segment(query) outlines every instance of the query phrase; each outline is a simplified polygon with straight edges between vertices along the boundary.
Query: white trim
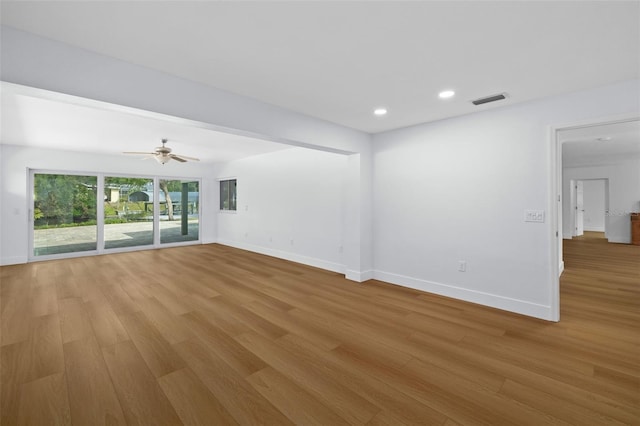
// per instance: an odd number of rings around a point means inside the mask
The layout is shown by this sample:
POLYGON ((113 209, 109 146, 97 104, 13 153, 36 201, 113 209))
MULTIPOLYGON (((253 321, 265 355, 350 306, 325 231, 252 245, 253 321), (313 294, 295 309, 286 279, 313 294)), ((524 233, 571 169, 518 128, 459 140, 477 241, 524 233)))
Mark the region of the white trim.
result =
POLYGON ((223 245, 249 251, 274 257, 310 266, 319 268, 338 273, 345 274, 345 266, 341 264, 321 259, 306 256, 294 253, 283 251, 261 246, 235 241, 223 239, 218 239, 216 243, 223 245))
POLYGON ((153 250, 157 248, 163 248, 165 247, 154 247, 151 243, 146 245, 130 246, 121 247, 107 248, 101 251, 99 254, 102 255, 130 252, 140 251, 153 250))
POLYGON ((345 277, 347 279, 358 282, 364 282, 373 279, 374 275, 374 270, 359 271, 351 270, 346 270, 345 277))
POLYGON ((629 244, 632 242, 631 241, 630 237, 625 236, 621 235, 611 235, 607 237, 607 239, 609 243, 623 244, 629 244))
POLYGON ((549 164, 549 211, 551 216, 550 223, 550 264, 551 276, 550 297, 551 321, 560 321, 560 292, 559 277, 564 268, 562 252, 562 241, 565 237, 562 233, 562 144, 559 140, 558 131, 598 126, 600 125, 622 123, 631 121, 640 120, 640 115, 636 112, 585 120, 577 122, 549 126, 548 143, 550 159, 549 164), (556 239, 556 230, 559 234, 556 239))
POLYGON ((551 307, 523 300, 510 298, 488 293, 475 291, 451 285, 410 277, 383 271, 375 270, 373 276, 374 279, 426 292, 440 295, 478 304, 516 313, 552 321, 552 312, 551 307))
POLYGON ((160 220, 159 215, 160 209, 159 198, 159 186, 160 176, 153 176, 153 212, 154 210, 153 219, 153 247, 160 247, 160 220), (158 212, 158 214, 155 213, 158 212))
POLYGON ((85 251, 80 251, 64 253, 34 256, 28 259, 28 263, 45 261, 54 260, 68 259, 82 257, 98 256, 105 253, 101 253, 96 250, 89 250, 85 251))
POLYGON ((34 209, 34 180, 35 170, 27 167, 26 171, 27 175, 27 186, 25 194, 27 194, 26 199, 27 224, 28 244, 27 242, 26 264, 33 257, 34 249, 34 209))
POLYGON ((105 176, 97 176, 96 187, 96 219, 97 229, 96 242, 96 246, 99 252, 103 252, 105 245, 105 235, 104 200, 104 196, 105 192, 104 189, 105 185, 104 184, 105 176))

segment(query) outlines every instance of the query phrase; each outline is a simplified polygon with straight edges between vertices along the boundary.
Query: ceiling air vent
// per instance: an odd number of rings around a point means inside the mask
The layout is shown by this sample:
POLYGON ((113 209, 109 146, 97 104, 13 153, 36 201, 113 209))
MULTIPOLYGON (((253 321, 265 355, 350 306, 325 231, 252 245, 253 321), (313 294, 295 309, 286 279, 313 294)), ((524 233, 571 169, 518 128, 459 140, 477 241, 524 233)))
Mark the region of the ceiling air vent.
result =
POLYGON ((473 100, 472 103, 475 105, 479 105, 496 101, 506 99, 506 93, 501 93, 503 94, 499 94, 473 100))

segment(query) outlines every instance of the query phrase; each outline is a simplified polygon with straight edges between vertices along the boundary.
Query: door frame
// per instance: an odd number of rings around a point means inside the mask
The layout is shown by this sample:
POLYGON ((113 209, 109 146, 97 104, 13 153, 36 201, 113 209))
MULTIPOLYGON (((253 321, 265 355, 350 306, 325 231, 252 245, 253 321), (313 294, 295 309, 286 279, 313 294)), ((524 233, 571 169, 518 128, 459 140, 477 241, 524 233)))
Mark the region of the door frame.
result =
MULTIPOLYGON (((574 220, 574 230, 573 235, 578 236, 584 235, 584 180, 580 179, 575 179, 571 181, 574 186, 575 184, 575 198, 574 213, 575 211, 574 220), (579 194, 581 194, 582 198, 581 203, 578 202, 579 194), (580 212, 582 212, 582 222, 581 224, 579 218, 580 216, 580 212), (581 227, 582 229, 581 233, 578 232, 581 227), (582 186, 582 188, 579 187, 582 186), (582 206, 579 205, 582 204, 582 206), (582 207, 582 209, 579 208, 582 207)), ((573 199, 572 202, 573 205, 573 199)))
POLYGON ((622 123, 640 120, 640 113, 628 113, 618 115, 584 120, 576 122, 548 126, 548 146, 550 159, 549 164, 549 187, 548 210, 550 214, 549 233, 550 275, 550 321, 560 321, 560 276, 564 268, 563 254, 562 203, 562 144, 558 136, 560 131, 622 123))

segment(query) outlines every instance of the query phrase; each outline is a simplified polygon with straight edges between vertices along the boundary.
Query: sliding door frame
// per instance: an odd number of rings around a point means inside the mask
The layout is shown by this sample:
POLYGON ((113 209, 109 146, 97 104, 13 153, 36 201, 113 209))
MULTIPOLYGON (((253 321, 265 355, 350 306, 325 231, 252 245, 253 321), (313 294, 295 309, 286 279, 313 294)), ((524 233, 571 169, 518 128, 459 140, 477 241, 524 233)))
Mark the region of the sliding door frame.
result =
POLYGON ((28 262, 42 261, 117 253, 193 245, 202 244, 202 194, 202 177, 187 177, 159 175, 146 175, 131 173, 87 172, 50 169, 34 169, 28 168, 28 198, 27 202, 28 222, 28 262), (36 174, 87 176, 97 177, 96 202, 96 222, 97 226, 96 245, 96 250, 35 256, 34 248, 34 222, 34 186, 36 174), (105 177, 143 178, 153 180, 153 244, 125 247, 105 248, 104 224, 104 205, 103 198, 105 177), (160 179, 173 180, 180 180, 194 182, 198 182, 199 201, 198 206, 198 236, 197 240, 164 243, 160 243, 160 220, 159 183, 160 179))

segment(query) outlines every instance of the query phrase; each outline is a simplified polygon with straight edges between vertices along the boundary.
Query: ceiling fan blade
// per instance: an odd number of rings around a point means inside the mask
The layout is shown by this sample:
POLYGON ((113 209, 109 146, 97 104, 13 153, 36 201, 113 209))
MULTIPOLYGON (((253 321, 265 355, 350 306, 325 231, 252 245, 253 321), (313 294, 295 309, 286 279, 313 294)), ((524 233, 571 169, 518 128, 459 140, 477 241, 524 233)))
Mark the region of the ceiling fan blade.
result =
MULTIPOLYGON (((179 155, 179 157, 186 160, 195 161, 201 161, 198 158, 181 155, 179 155)), ((177 155, 175 154, 170 154, 175 157, 177 155)))
POLYGON ((146 152, 123 152, 123 154, 143 155, 153 155, 156 153, 146 152))
POLYGON ((170 154, 169 157, 179 162, 187 162, 187 160, 181 157, 174 154, 170 154))

